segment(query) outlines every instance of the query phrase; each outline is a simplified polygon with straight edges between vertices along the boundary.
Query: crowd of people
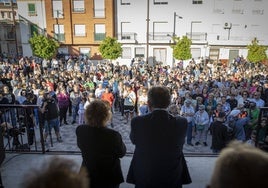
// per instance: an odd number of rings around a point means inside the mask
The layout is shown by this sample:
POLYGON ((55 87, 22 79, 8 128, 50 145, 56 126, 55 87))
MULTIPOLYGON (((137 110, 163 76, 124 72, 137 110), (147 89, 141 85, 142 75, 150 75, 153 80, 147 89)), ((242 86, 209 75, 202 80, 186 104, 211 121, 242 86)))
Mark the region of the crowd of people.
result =
MULTIPOLYGON (((81 124, 76 128, 77 143, 82 153, 83 160, 82 167, 87 169, 91 187, 110 187, 117 188, 123 180, 119 159, 125 155, 126 148, 119 133, 113 129, 107 128, 108 123, 113 127, 112 115, 115 110, 119 111, 125 124, 131 123, 130 139, 135 146, 134 154, 127 177, 127 182, 132 183, 139 187, 180 187, 184 184, 192 183, 182 150, 185 141, 188 146, 200 145, 208 147, 207 135, 212 134, 212 143, 211 148, 214 153, 219 153, 233 140, 237 140, 267 151, 268 135, 267 112, 261 108, 268 106, 268 80, 266 67, 260 64, 253 64, 248 62, 241 56, 228 65, 218 62, 214 63, 204 59, 196 60, 192 59, 186 67, 181 61, 174 68, 160 63, 150 66, 138 59, 132 62, 130 66, 109 62, 96 64, 81 56, 64 59, 53 58, 51 61, 45 60, 36 63, 36 59, 24 57, 17 62, 12 62, 1 59, 0 64, 1 80, 0 105, 12 104, 37 105, 31 110, 27 110, 23 117, 27 119, 28 131, 30 136, 29 145, 33 144, 34 126, 44 127, 44 138, 45 142, 53 127, 58 141, 62 142, 60 127, 69 124, 81 124), (71 116, 71 122, 68 122, 67 115, 71 116), (192 143, 194 137, 196 142, 192 143)), ((13 127, 17 127, 18 112, 11 108, 3 111, 1 107, 1 123, 9 124, 13 127)))
MULTIPOLYGON (((71 56, 67 58, 54 58, 50 60, 23 57, 17 61, 5 59, 0 59, 0 85, 1 89, 0 104, 38 104, 42 110, 34 109, 32 121, 37 125, 44 124, 45 130, 45 139, 50 130, 54 127, 58 141, 62 141, 59 130, 60 125, 84 123, 84 112, 89 103, 95 99, 107 100, 110 104, 112 111, 119 110, 122 115, 122 119, 126 124, 135 116, 143 115, 148 113, 147 96, 148 89, 156 85, 168 87, 171 93, 171 102, 170 106, 175 114, 185 117, 188 121, 187 142, 188 146, 199 145, 208 146, 207 134, 212 133, 212 148, 215 152, 220 151, 230 138, 244 141, 256 141, 255 145, 267 145, 267 126, 261 126, 259 122, 260 108, 268 106, 268 86, 267 69, 265 65, 249 63, 243 56, 239 56, 228 64, 221 63, 221 61, 213 62, 206 59, 191 60, 186 67, 181 61, 173 67, 159 63, 150 66, 140 59, 131 60, 131 66, 121 65, 117 62, 94 63, 88 58, 84 56, 71 56), (221 131, 214 130, 212 123, 220 119, 221 123, 225 125, 221 131), (72 116, 72 121, 67 123, 67 115, 72 116), (194 137, 196 142, 192 143, 194 137), (218 132, 223 135, 215 134, 218 132), (54 110, 46 110, 49 108, 54 110)), ((12 126, 16 126, 15 112, 11 110, 10 117, 6 117, 12 126)), ((1 123, 5 121, 2 116, 1 123)), ((263 122, 266 117, 264 113, 263 122)))

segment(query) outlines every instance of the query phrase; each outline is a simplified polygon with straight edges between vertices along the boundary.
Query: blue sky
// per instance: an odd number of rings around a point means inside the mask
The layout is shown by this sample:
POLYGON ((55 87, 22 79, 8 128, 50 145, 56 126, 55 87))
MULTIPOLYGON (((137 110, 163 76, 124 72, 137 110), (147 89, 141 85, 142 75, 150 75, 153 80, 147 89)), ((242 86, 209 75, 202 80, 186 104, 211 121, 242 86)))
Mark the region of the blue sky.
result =
MULTIPOLYGON (((0 0, 0 2, 10 2, 12 0, 0 0)), ((13 0, 13 2, 16 2, 18 0, 13 0)))

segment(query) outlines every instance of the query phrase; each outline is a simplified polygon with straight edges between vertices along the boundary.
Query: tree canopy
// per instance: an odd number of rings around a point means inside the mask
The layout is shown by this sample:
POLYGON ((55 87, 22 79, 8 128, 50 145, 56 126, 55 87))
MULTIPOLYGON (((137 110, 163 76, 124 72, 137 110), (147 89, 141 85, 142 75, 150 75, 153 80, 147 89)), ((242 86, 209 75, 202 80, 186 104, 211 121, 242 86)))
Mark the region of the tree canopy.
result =
POLYGON ((178 37, 174 37, 173 39, 175 43, 176 44, 171 46, 173 49, 173 57, 178 60, 186 60, 192 58, 191 49, 191 39, 190 39, 186 36, 181 37, 183 38, 178 37))
POLYGON ((248 50, 247 60, 250 62, 254 63, 258 63, 263 61, 267 59, 267 55, 266 53, 267 47, 263 46, 264 45, 259 45, 259 40, 258 42, 257 38, 254 38, 251 43, 251 44, 247 46, 248 50))
POLYGON ((30 38, 29 41, 30 44, 34 55, 41 58, 48 59, 52 58, 55 54, 56 53, 59 46, 59 43, 53 39, 51 38, 47 38, 47 37, 43 35, 39 35, 35 33, 34 32, 33 37, 30 38))
POLYGON ((120 43, 118 42, 116 38, 108 37, 106 37, 101 43, 99 47, 99 50, 101 54, 104 59, 108 59, 112 60, 116 59, 121 56, 122 52, 122 48, 120 43))

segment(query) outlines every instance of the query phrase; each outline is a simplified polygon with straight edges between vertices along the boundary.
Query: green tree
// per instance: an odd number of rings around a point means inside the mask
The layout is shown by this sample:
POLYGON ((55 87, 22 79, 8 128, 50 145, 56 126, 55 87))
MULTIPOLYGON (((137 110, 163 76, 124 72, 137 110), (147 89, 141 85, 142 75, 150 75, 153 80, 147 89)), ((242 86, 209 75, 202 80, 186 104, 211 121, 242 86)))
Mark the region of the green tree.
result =
POLYGON ((173 39, 175 43, 176 44, 171 46, 173 49, 173 57, 178 60, 186 60, 192 58, 191 49, 191 39, 190 39, 186 36, 181 37, 183 38, 178 37, 174 37, 173 39))
POLYGON ((118 42, 116 38, 108 37, 106 37, 101 43, 99 47, 99 50, 101 54, 104 59, 108 59, 112 60, 116 59, 121 56, 122 52, 122 48, 120 43, 118 42))
POLYGON ((55 54, 59 46, 59 43, 53 39, 47 37, 43 35, 39 35, 35 33, 34 32, 33 37, 30 38, 29 41, 30 44, 34 55, 41 58, 48 59, 52 58, 55 54))
POLYGON ((266 53, 267 47, 263 46, 264 45, 259 45, 259 40, 258 42, 257 38, 254 38, 251 43, 251 44, 247 46, 248 51, 247 60, 250 62, 254 63, 258 63, 263 61, 267 59, 267 55, 266 53))

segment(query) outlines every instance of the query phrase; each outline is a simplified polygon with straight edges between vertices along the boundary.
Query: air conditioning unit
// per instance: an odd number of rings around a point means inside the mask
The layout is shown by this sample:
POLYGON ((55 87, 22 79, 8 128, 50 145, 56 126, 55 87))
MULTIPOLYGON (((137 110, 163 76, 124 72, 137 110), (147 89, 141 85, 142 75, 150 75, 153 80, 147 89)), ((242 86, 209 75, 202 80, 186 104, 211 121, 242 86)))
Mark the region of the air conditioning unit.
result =
POLYGON ((232 26, 232 24, 227 22, 225 22, 224 25, 224 29, 230 29, 232 26))

